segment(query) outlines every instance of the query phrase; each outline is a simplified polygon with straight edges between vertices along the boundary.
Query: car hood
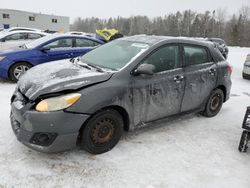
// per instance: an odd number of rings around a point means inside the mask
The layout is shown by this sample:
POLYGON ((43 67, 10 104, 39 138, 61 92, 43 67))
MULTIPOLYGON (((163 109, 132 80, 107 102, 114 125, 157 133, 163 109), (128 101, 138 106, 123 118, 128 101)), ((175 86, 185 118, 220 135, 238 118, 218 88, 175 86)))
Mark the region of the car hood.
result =
POLYGON ((26 72, 19 80, 17 86, 18 90, 28 98, 31 100, 35 100, 39 96, 51 93, 56 93, 61 91, 70 90, 74 90, 90 85, 106 81, 111 78, 113 72, 98 72, 95 70, 90 70, 82 67, 78 65, 71 63, 68 59, 63 61, 59 61, 47 63, 35 67, 26 72))

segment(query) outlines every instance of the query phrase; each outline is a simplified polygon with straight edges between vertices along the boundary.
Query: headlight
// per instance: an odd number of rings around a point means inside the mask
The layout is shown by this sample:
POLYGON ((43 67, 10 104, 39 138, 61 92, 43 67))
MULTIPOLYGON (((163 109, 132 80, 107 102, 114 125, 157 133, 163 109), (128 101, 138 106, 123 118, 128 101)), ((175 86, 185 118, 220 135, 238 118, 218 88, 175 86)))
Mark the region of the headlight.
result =
POLYGON ((2 61, 5 57, 6 56, 0 56, 0 61, 2 61))
POLYGON ((81 96, 81 94, 77 93, 71 93, 73 94, 68 94, 56 97, 49 98, 41 101, 36 105, 36 110, 40 112, 45 112, 56 111, 64 109, 69 107, 78 101, 81 96))

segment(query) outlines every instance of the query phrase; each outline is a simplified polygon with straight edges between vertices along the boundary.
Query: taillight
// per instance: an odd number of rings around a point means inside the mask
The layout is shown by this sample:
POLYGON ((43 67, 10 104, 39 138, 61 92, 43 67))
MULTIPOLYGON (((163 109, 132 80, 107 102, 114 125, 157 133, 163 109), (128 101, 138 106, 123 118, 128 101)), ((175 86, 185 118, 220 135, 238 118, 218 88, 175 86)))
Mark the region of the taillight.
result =
POLYGON ((228 73, 231 74, 232 74, 233 69, 232 66, 228 65, 227 68, 228 73))

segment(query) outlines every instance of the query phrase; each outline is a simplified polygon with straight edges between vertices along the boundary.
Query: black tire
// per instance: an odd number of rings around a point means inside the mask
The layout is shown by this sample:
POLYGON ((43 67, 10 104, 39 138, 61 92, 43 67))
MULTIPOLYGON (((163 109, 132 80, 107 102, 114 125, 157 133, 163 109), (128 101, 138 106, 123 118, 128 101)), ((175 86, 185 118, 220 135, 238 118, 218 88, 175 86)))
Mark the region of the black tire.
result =
POLYGON ((104 153, 111 150, 118 142, 119 141, 123 131, 123 125, 124 125, 122 116, 117 111, 110 109, 102 111, 101 111, 90 118, 84 126, 82 131, 81 134, 81 147, 90 153, 95 154, 99 154, 104 153))
POLYGON ((213 117, 217 115, 221 108, 223 104, 224 100, 224 94, 222 90, 220 89, 216 89, 214 90, 213 90, 208 99, 205 109, 203 113, 204 116, 209 117, 213 117))
POLYGON ((240 152, 247 152, 248 146, 248 142, 250 139, 250 132, 249 132, 245 130, 242 132, 242 134, 238 149, 240 152))
POLYGON ((20 63, 16 63, 10 68, 9 72, 9 76, 12 81, 17 82, 22 75, 28 70, 32 67, 32 65, 28 63, 24 62, 18 62, 20 63), (17 74, 18 70, 20 74, 17 74))

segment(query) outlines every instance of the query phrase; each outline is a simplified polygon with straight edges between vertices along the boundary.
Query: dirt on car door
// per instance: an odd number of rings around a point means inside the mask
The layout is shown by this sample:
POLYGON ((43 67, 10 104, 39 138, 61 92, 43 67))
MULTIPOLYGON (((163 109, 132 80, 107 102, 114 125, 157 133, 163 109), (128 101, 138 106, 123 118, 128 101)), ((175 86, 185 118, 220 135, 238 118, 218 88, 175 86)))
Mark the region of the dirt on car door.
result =
POLYGON ((199 108, 206 101, 209 96, 211 92, 216 86, 218 73, 217 68, 217 64, 213 62, 206 48, 198 46, 184 46, 184 51, 185 55, 184 60, 185 66, 184 71, 185 83, 185 91, 182 104, 181 111, 183 112, 199 108))
POLYGON ((134 120, 135 124, 139 124, 144 122, 148 122, 168 116, 179 113, 180 111, 182 100, 184 93, 184 87, 185 85, 183 77, 183 69, 180 65, 179 51, 179 47, 174 45, 170 45, 159 49, 144 60, 141 64, 151 64, 155 66, 155 72, 152 76, 148 75, 144 75, 134 76, 132 81, 134 115, 134 120))

